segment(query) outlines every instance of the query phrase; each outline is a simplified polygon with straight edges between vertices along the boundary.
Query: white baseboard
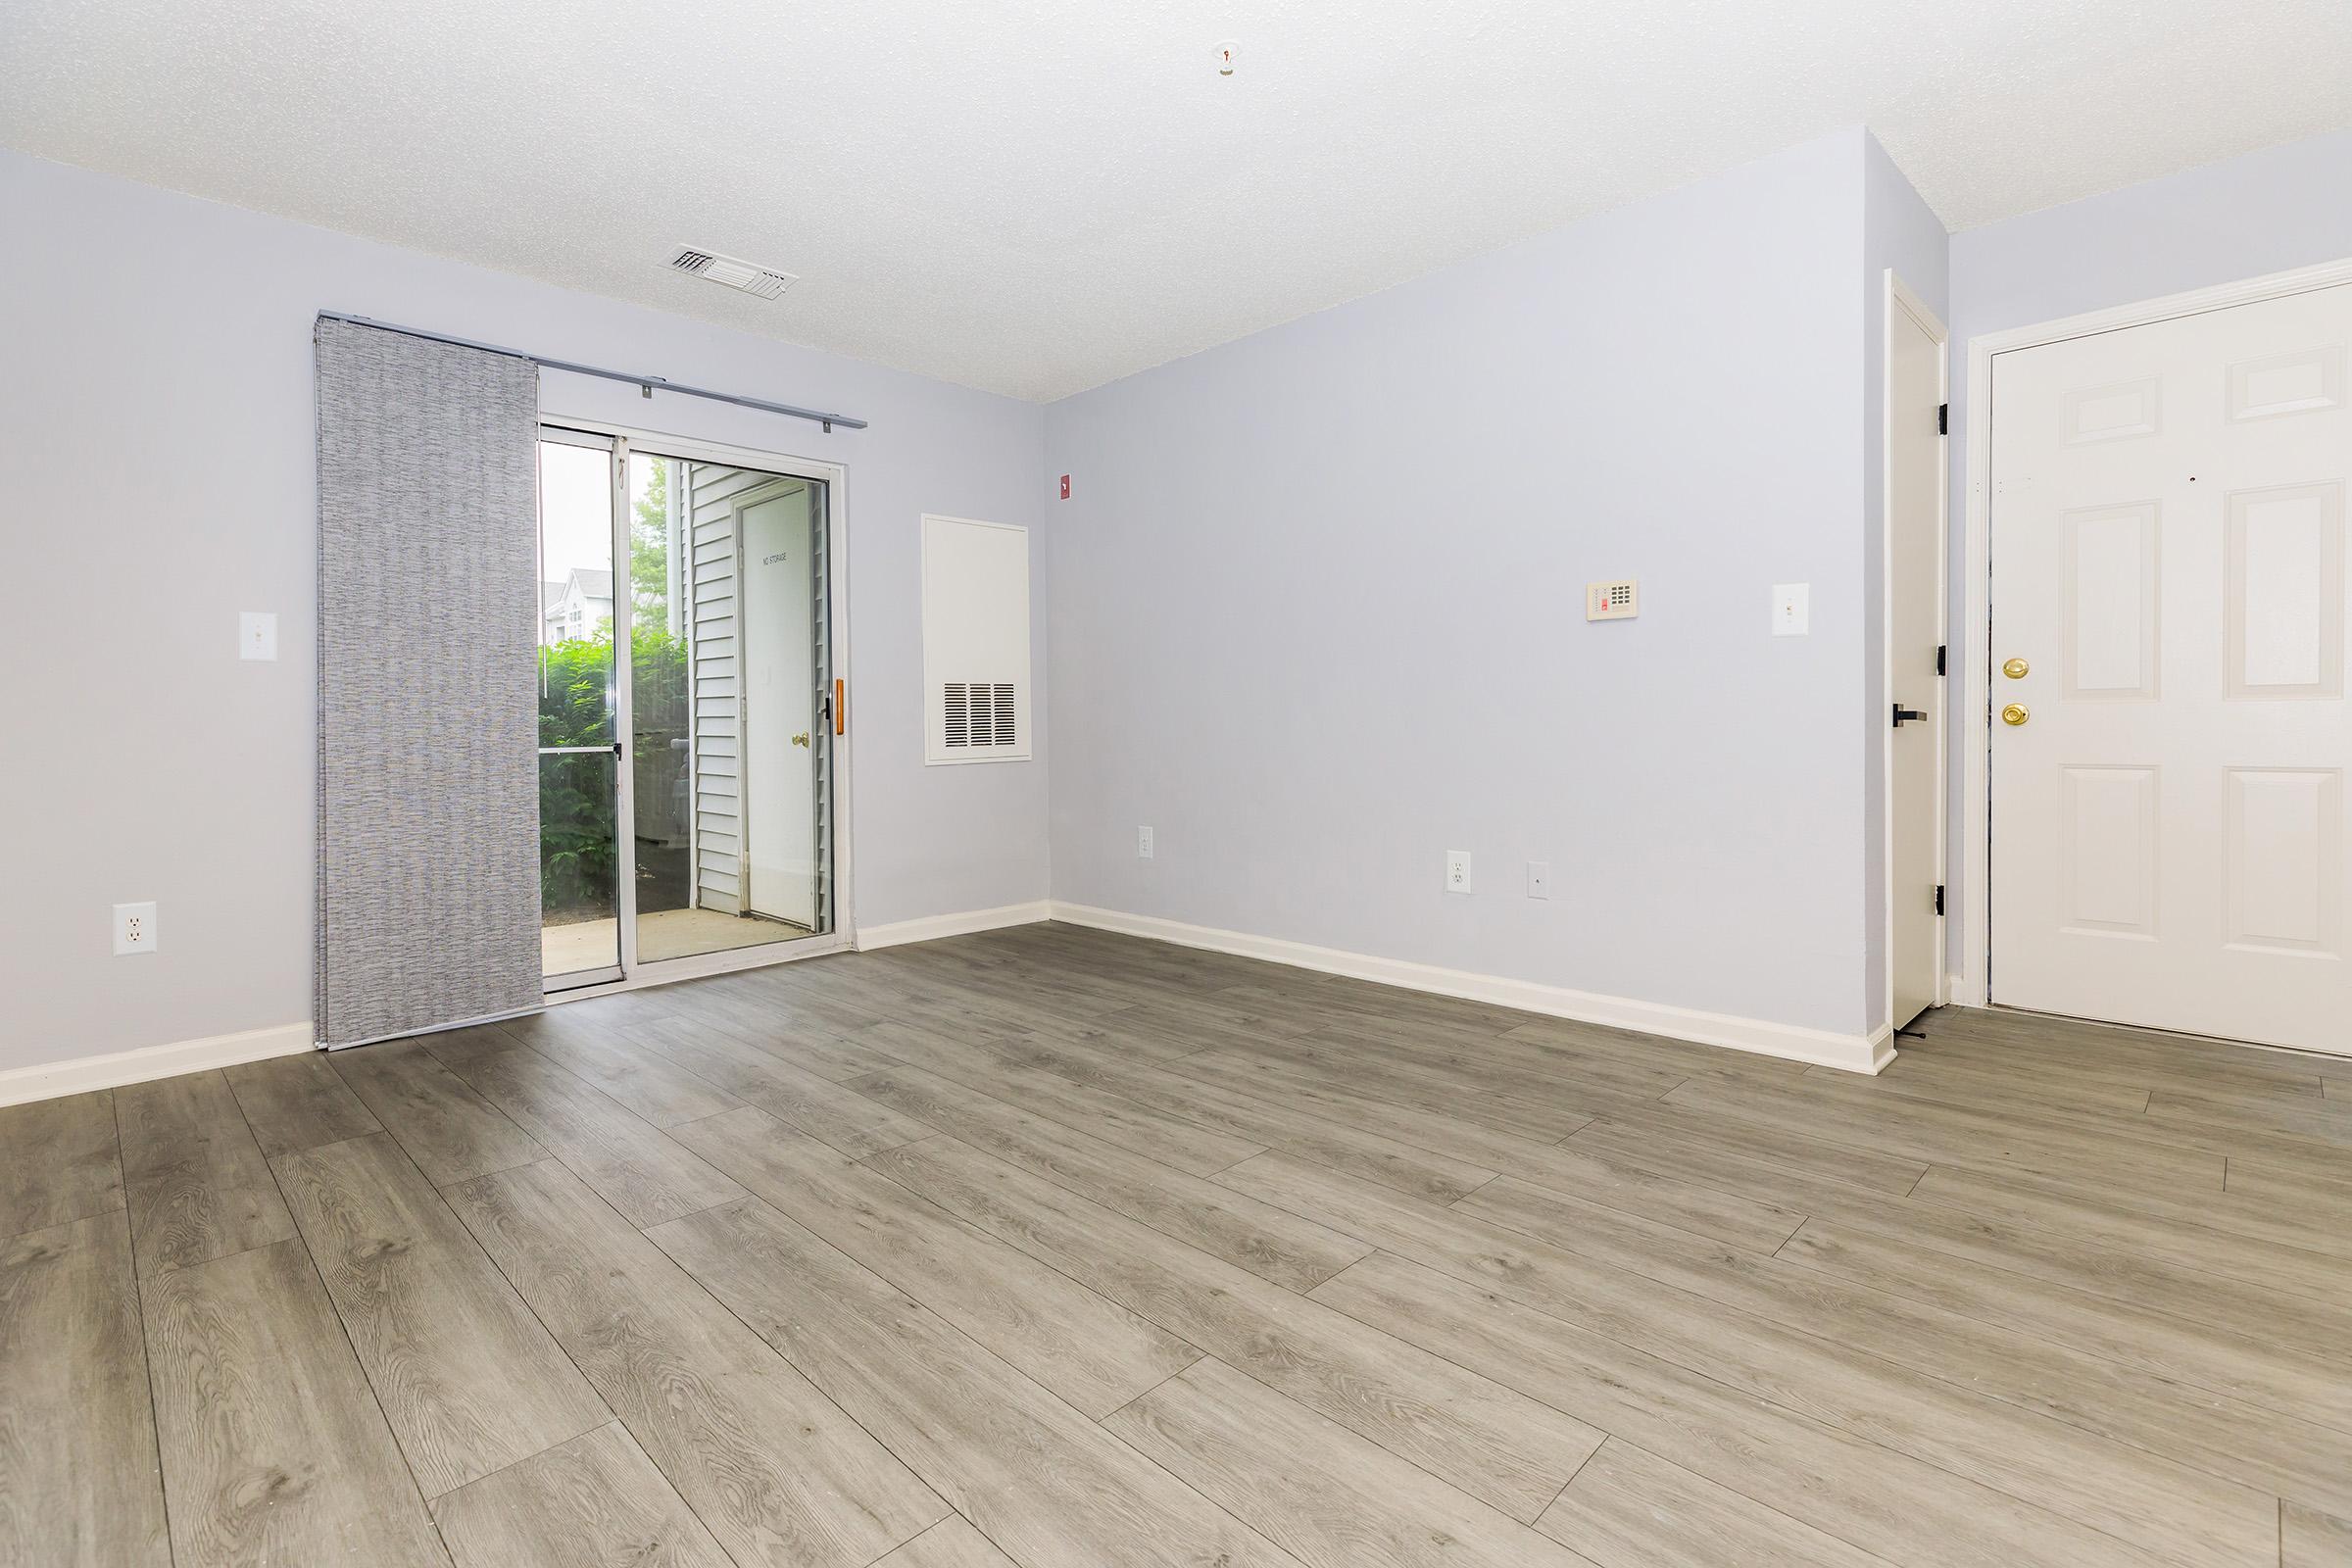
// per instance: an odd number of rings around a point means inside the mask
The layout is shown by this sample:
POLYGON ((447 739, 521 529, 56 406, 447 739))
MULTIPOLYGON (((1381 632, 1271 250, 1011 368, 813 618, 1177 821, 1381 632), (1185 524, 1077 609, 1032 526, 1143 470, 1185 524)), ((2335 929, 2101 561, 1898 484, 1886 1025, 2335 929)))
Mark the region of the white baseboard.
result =
POLYGON ((292 1054, 317 1048, 311 1022, 307 1021, 0 1071, 0 1107, 292 1054))
POLYGON ((1890 1030, 1852 1035, 1682 1007, 1354 953, 1055 901, 1051 919, 1437 994, 1869 1074, 1880 1072, 1894 1056, 1890 1030))
POLYGON ((1040 900, 1022 904, 912 919, 876 926, 860 926, 856 935, 856 949, 865 951, 1049 920, 1052 916, 1049 901, 1040 900))
MULTIPOLYGON (((1866 1073, 1878 1073, 1895 1056, 1890 1030, 1864 1037, 1703 1011, 1366 955, 1083 906, 1043 900, 992 908, 917 918, 858 930, 856 946, 862 951, 1050 920, 1055 920, 1410 989, 1866 1073)), ((311 1023, 303 1022, 0 1071, 0 1107, 259 1060, 316 1049, 311 1023)))

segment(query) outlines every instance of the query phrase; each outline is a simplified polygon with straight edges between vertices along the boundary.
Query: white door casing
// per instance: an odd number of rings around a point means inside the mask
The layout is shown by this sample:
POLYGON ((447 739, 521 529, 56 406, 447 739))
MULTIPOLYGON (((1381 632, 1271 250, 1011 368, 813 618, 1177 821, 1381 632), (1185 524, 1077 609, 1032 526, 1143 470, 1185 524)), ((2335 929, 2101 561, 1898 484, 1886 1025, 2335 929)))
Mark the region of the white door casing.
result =
POLYGON ((1946 331, 1890 270, 1886 274, 1885 488, 1884 514, 1886 691, 1891 709, 1923 715, 1896 725, 1888 711, 1885 753, 1887 887, 1886 941, 1890 1025, 1897 1029, 1942 1000, 1944 965, 1943 869, 1944 824, 1946 470, 1941 410, 1946 390, 1946 331))
POLYGON ((2345 385, 2352 287, 2336 285, 2000 354, 1991 371, 1991 710, 2022 706, 2026 722, 1989 724, 1991 1000, 2001 1004, 2306 1049, 2352 1052, 2352 968, 2344 954, 2352 715, 2346 706, 2345 500, 2352 469, 2352 412, 2345 385), (2000 672, 2013 658, 2028 664, 2020 679, 2000 672))

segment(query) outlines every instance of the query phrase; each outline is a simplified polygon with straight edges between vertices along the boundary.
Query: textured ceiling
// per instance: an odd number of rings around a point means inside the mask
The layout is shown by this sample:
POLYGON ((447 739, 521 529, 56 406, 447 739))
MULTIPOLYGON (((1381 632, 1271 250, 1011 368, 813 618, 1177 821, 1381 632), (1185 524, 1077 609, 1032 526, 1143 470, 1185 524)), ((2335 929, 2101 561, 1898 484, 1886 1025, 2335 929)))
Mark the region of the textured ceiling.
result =
POLYGON ((2352 122, 2352 2, 2337 0, 0 0, 0 141, 47 157, 1026 398, 1053 399, 1852 123, 1868 123, 1948 225, 1960 228, 2352 122), (801 274, 800 284, 771 304, 662 270, 681 240, 801 274), (1237 41, 1239 72, 1221 79, 1212 51, 1237 41))

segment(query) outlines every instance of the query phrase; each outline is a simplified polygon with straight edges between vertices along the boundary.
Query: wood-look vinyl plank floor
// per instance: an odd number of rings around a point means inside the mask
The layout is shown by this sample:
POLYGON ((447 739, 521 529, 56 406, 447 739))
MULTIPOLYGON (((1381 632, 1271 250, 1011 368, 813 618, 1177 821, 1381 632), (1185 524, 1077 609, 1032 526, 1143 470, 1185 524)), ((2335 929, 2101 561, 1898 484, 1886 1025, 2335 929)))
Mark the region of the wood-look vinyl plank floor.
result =
POLYGON ((452 1190, 460 1214, 579 1368, 727 1550, 740 1560, 858 1568, 944 1517, 947 1508, 901 1463, 560 1163, 549 1161, 474 1179, 452 1190))
POLYGON ((1296 1568, 1294 1559, 890 1285, 755 1200, 672 1221, 648 1234, 912 1468, 1023 1568, 1296 1568))
POLYGON ((1086 1087, 1047 1071, 1018 1066, 1004 1056, 1002 1048, 968 1044, 925 1031, 885 1026, 864 1036, 901 1058, 901 1062, 983 1095, 1019 1103, 1034 1113, 1086 1129, 1163 1164, 1199 1175, 1208 1175, 1262 1151, 1263 1145, 1208 1130, 1197 1123, 1150 1109, 1124 1098, 1086 1087))
POLYGON ((873 1156, 872 1164, 947 1208, 1094 1288, 1180 1337, 1517 1518, 1533 1520, 1603 1435, 1499 1385, 1364 1326, 944 1136, 873 1156))
POLYGON ((1475 1564, 1485 1568, 1590 1568, 1590 1560, 1214 1359, 1205 1359, 1115 1413, 1104 1425, 1312 1568, 1440 1568, 1475 1564))
POLYGON ((115 1209, 0 1240, 0 1562, 67 1568, 167 1568, 171 1561, 138 1294, 125 1216, 115 1209))
POLYGON ((1755 1568, 1884 1568, 1886 1560, 1618 1439, 1612 1437, 1586 1464, 1535 1528, 1562 1542, 1571 1542, 1605 1568, 1649 1568, 1662 1563, 1697 1568, 1733 1562, 1755 1568))
POLYGON ((485 1050, 462 1050, 437 1038, 427 1044, 446 1066, 552 1152, 633 1224, 648 1225, 744 1196, 741 1189, 657 1128, 635 1116, 592 1085, 528 1047, 515 1044, 485 1050))
POLYGON ((421 1041, 404 1039, 334 1053, 330 1061, 348 1085, 431 1182, 442 1186, 547 1158, 548 1151, 439 1062, 421 1041))
POLYGON ((681 1129, 688 1144, 786 1216, 926 1305, 962 1333, 1090 1416, 1104 1415, 1198 1359, 1198 1349, 1035 1259, 952 1216, 890 1179, 781 1124, 753 1106, 681 1129))
POLYGON ((1498 1130, 1478 1121, 1439 1109, 1402 1106, 1332 1082, 1319 1073, 1279 1074, 1271 1062, 1214 1051, 1172 1063, 1169 1070, 1183 1077, 1254 1098, 1265 1099, 1269 1078, 1280 1082, 1282 1102, 1325 1119, 1378 1133, 1394 1141, 1497 1171, 1523 1159, 1530 1151, 1549 1148, 1552 1141, 1498 1130))
POLYGON ((448 1560, 422 1498, 301 1240, 291 1240, 159 1274, 143 1282, 145 1328, 174 1562, 178 1568, 243 1568, 260 1563, 446 1564, 448 1560))
POLYGON ((953 1515, 878 1561, 874 1568, 1019 1568, 961 1515, 953 1515))
POLYGON ((2070 1568, 2074 1565, 2141 1565, 2162 1559, 1983 1482, 1637 1348, 1621 1338, 1559 1317, 1391 1253, 1378 1252, 1312 1293, 1314 1298, 1541 1398, 1780 1514, 1898 1562, 1925 1568, 2070 1568))
POLYGON ((1943 1009, 1877 1080, 1082 929, 1043 924, 569 1002, 538 1017, 0 1109, 0 1561, 48 1564, 713 1568, 1466 1568, 1494 1565, 2311 1568, 2352 1558, 2352 1062, 2009 1013, 1943 1009))
POLYGON ((0 1236, 45 1228, 125 1205, 112 1092, 96 1092, 0 1108, 0 1236))
POLYGON ((2282 1568, 2341 1568, 2352 1563, 2352 1520, 2331 1516, 2298 1504, 2284 1503, 2281 1510, 2280 1556, 2282 1568))
POLYGON ((728 1093, 732 1102, 751 1105, 853 1158, 927 1136, 933 1131, 843 1087, 831 1078, 801 1068, 776 1054, 732 1036, 665 1028, 647 1034, 648 1047, 678 1066, 728 1093))
POLYGON ((323 1053, 307 1052, 226 1069, 226 1076, 264 1155, 270 1157, 377 1131, 381 1127, 369 1110, 354 1096, 323 1053))
MULTIPOLYGON (((2230 1329, 2199 1323, 1994 1268, 1878 1230, 1810 1219, 1779 1252, 1781 1259, 1893 1295, 1932 1304, 2112 1362, 2200 1387, 2352 1435, 2352 1341, 2324 1345, 2314 1349, 2283 1349, 2259 1316, 2230 1329)), ((2352 1446, 2338 1438, 2331 1455, 2315 1434, 2310 1437, 2314 1460, 2328 1460, 2333 1473, 2352 1486, 2352 1446)))
POLYGON ((433 1515, 459 1568, 731 1568, 731 1560, 619 1422, 610 1422, 434 1499, 433 1515))
MULTIPOLYGON (((1930 1291, 1908 1296, 1826 1278, 1806 1280, 1788 1259, 1705 1255, 1672 1241, 1596 1223, 1589 1208, 1531 1190, 1496 1185, 1456 1206, 1505 1227, 1675 1287, 1794 1333, 1826 1336, 1877 1359, 1856 1361, 1885 1395, 1919 1396, 1909 1375, 1889 1380, 1886 1369, 1900 1368, 2050 1419, 2019 1423, 2013 1414, 1982 1408, 1944 1411, 1936 1424, 1989 1465, 2047 1442, 2066 1449, 2075 1475, 2135 1470, 2118 1445, 2163 1456, 2184 1470, 2325 1502, 2343 1500, 2352 1487, 2352 1450, 2345 1431, 2196 1386, 2144 1348, 2084 1354, 2058 1340, 2092 1335, 2054 1336, 2021 1304, 2031 1289, 1975 1279, 1963 1265, 1946 1300, 1930 1291), (2013 1427, 2018 1435, 2007 1448, 1998 1434, 2013 1427)), ((2292 1385, 2277 1364, 2250 1348, 2233 1367, 2245 1376, 2260 1368, 2269 1389, 2292 1385)), ((2227 1507, 2233 1499, 2208 1485, 2199 1506, 2227 1507)), ((2195 1330, 2178 1329, 2183 1356, 2205 1341, 2195 1330)), ((2316 1362, 2319 1383, 2335 1381, 2339 1368, 2316 1362)), ((2202 1480, 2183 1475, 2178 1485, 2194 1492, 2202 1480)), ((1576 1287, 1563 1284, 1562 1300, 1577 1300, 1576 1287)), ((2220 1359, 2208 1348, 2196 1365, 2220 1359)), ((1529 1261, 1529 1278, 1548 1272, 1529 1261)))
POLYGON ((356 1351, 424 1494, 432 1498, 609 1421, 606 1406, 402 1150, 381 1133, 279 1156, 273 1167, 356 1351))
POLYGON ((974 1094, 911 1068, 854 1081, 856 1088, 998 1158, 1054 1183, 1274 1284, 1303 1293, 1370 1251, 1369 1246, 1198 1177, 1155 1162, 1006 1102, 974 1094))
POLYGON ((218 1072, 199 1072, 115 1090, 134 1253, 143 1275, 207 1260, 291 1238, 296 1230, 269 1165, 225 1078, 218 1072))
POLYGON ((599 1088, 625 1108, 657 1127, 667 1127, 731 1110, 742 1102, 653 1049, 611 1028, 558 1030, 543 1026, 546 1019, 563 1016, 564 1008, 551 1013, 503 1023, 499 1027, 599 1088))
POLYGON ((1154 1065, 1125 1061, 1110 1053, 1060 1042, 1031 1042, 1003 1047, 1000 1054, 1018 1064, 1036 1067, 1258 1147, 1279 1148, 1420 1197, 1447 1202, 1492 1180, 1494 1171, 1403 1143, 1359 1126, 1305 1113, 1289 1101, 1269 1101, 1256 1094, 1230 1090, 1154 1065))
MULTIPOLYGON (((2001 1336, 1987 1347, 1979 1326, 1945 1315, 1916 1329, 1929 1309, 1892 1298, 1842 1297, 1765 1260, 1581 1204, 1556 1224, 1526 1221, 1527 1231, 1403 1199, 1270 1154, 1225 1174, 1219 1180, 1376 1242, 1386 1249, 1579 1323, 1606 1324, 1611 1335, 1939 1465, 1970 1475, 2103 1531, 2210 1565, 2236 1562, 2269 1522, 2255 1491, 2059 1418, 2062 1401, 2106 1396, 2132 1414, 2199 1414, 2198 1400, 2159 1401, 2134 1385, 2116 1390, 2122 1369, 2085 1362, 2057 1369, 2069 1377, 2058 1394, 2044 1392, 2049 1356, 2019 1337, 2001 1336), (1932 1366, 1856 1351, 1900 1339, 1932 1366), (2016 1403, 1983 1391, 1991 1386, 2033 1404, 2016 1403)), ((1514 1195, 1519 1209, 1574 1204, 1526 1188, 1514 1195)), ((1494 1186, 1462 1202, 1480 1203, 1494 1186)))

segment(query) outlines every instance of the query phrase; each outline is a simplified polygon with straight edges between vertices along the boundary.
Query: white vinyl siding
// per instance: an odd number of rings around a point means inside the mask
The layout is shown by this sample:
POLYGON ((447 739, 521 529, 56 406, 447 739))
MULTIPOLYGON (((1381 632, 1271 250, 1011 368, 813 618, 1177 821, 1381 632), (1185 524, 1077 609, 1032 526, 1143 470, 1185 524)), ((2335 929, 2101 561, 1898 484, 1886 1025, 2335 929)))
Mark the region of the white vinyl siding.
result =
POLYGON ((733 505, 746 490, 769 480, 767 475, 710 464, 685 465, 691 498, 693 639, 692 650, 696 835, 695 898, 699 906, 738 914, 743 909, 741 762, 736 561, 733 505))

